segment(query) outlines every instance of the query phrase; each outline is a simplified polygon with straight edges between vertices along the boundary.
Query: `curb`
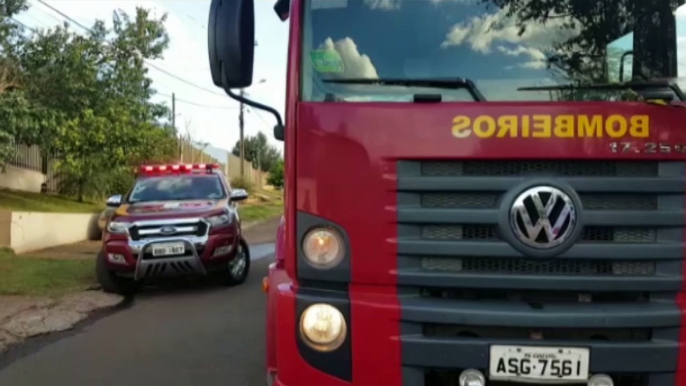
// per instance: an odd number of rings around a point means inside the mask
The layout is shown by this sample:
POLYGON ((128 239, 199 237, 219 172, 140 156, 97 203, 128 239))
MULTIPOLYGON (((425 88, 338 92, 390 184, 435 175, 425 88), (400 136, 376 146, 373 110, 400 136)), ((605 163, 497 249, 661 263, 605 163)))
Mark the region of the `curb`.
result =
MULTIPOLYGON (((26 305, 18 308, 17 313, 5 317, 0 323, 0 354, 30 338, 51 333, 64 331, 72 329, 75 325, 96 313, 116 307, 122 304, 126 298, 121 296, 104 293, 100 291, 87 290, 87 291, 66 295, 54 301, 43 298, 25 298, 26 305)), ((0 308, 4 300, 0 297, 0 308)))

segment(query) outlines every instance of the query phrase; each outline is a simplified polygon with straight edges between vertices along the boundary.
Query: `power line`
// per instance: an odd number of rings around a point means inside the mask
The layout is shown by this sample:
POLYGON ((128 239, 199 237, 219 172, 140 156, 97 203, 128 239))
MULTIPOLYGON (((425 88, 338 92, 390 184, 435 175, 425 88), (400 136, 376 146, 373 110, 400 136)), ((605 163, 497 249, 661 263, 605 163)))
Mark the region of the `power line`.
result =
MULTIPOLYGON (((152 68, 157 70, 162 73, 179 81, 203 91, 216 95, 225 97, 225 95, 216 91, 205 88, 183 78, 166 70, 165 70, 146 60, 143 61, 152 68)), ((54 7, 48 4, 43 0, 36 0, 50 9, 59 14, 66 19, 87 31, 92 32, 92 30, 54 7)))
MULTIPOLYGON (((199 107, 208 108, 219 109, 234 110, 238 107, 218 106, 206 105, 184 100, 177 97, 175 97, 176 101, 176 102, 183 103, 196 106, 199 107)), ((158 92, 155 94, 162 96, 170 98, 172 98, 172 96, 168 94, 158 92)))
POLYGON ((44 10, 40 8, 33 8, 31 9, 35 9, 39 11, 43 14, 48 16, 56 21, 61 24, 65 23, 63 22, 65 21, 61 20, 55 16, 51 13, 44 10))
POLYGON ((261 114, 256 110, 254 109, 250 109, 249 111, 254 113, 264 125, 267 130, 272 129, 269 124, 265 121, 261 114))

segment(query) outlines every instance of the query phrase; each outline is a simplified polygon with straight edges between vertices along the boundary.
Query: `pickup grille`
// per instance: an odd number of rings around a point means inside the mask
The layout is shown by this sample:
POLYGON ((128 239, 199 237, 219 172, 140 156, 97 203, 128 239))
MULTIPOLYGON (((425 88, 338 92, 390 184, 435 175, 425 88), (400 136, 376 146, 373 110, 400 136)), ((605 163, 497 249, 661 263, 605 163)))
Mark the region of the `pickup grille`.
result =
POLYGON ((143 222, 132 226, 129 229, 129 234, 132 240, 136 241, 154 238, 175 238, 193 236, 203 236, 208 232, 208 227, 206 223, 197 219, 196 221, 181 221, 177 223, 157 223, 153 222, 147 223, 143 222), (165 233, 163 228, 174 228, 176 231, 172 233, 165 233))
MULTIPOLYGON (((582 344, 590 348, 592 361, 613 366, 610 374, 635 373, 637 378, 675 372, 675 359, 678 354, 679 309, 674 302, 675 294, 681 290, 684 243, 684 209, 686 181, 686 164, 681 162, 547 161, 516 160, 498 161, 412 161, 397 163, 398 284, 402 289, 401 341, 405 371, 436 375, 436 369, 457 373, 464 368, 477 368, 487 372, 490 344, 535 344, 540 339, 549 340, 555 345, 582 344), (560 256, 550 259, 539 259, 522 255, 502 237, 499 223, 504 211, 503 198, 511 189, 534 178, 553 178, 564 181, 577 191, 581 200, 584 219, 582 237, 573 247, 560 256), (628 365, 626 349, 644 359, 628 365)), ((431 378, 426 385, 445 385, 431 378)))

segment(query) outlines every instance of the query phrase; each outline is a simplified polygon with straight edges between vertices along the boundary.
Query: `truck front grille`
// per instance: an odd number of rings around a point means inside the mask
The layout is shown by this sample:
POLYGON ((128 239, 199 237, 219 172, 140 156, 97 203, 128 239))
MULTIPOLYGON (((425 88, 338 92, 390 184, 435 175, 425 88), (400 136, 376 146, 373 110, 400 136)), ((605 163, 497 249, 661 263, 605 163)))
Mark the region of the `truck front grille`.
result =
MULTIPOLYGON (((644 211, 657 210, 658 206, 658 194, 580 194, 583 207, 586 210, 605 210, 612 211, 629 210, 644 211)), ((502 195, 491 192, 462 192, 458 193, 443 192, 439 193, 427 193, 421 194, 421 206, 428 208, 461 209, 484 209, 496 207, 502 195)))
POLYGON ((655 162, 627 162, 605 161, 543 161, 539 160, 525 161, 466 161, 462 162, 446 161, 431 161, 421 163, 421 175, 435 177, 482 176, 486 177, 501 176, 539 176, 543 175, 567 177, 577 176, 586 177, 619 177, 623 176, 634 177, 657 177, 659 172, 659 164, 655 162))
MULTIPOLYGON (((460 240, 502 240, 498 236, 496 226, 484 225, 464 224, 466 225, 430 225, 422 226, 420 231, 422 240, 435 240, 439 241, 460 240)), ((657 241, 657 228, 635 227, 597 227, 590 226, 584 228, 580 242, 652 243, 657 241)))
POLYGON ((421 260, 422 269, 432 271, 476 273, 543 275, 583 275, 587 276, 608 275, 650 276, 655 274, 655 261, 634 261, 584 260, 574 260, 564 259, 546 260, 524 259, 494 258, 434 258, 428 257, 421 260))
POLYGON ((645 380, 666 379, 675 372, 681 316, 674 300, 683 283, 686 162, 550 161, 513 160, 497 161, 412 161, 397 162, 397 241, 398 266, 397 281, 401 289, 401 336, 404 370, 417 376, 424 374, 426 386, 455 385, 452 376, 465 368, 477 368, 487 373, 489 347, 493 344, 533 345, 544 343, 551 346, 582 345, 591 349, 592 370, 603 372, 602 366, 610 366, 609 373, 622 377, 627 385, 642 385, 645 380), (532 179, 564 181, 579 194, 584 228, 578 242, 560 256, 544 259, 524 255, 509 244, 500 232, 509 231, 501 222, 510 209, 502 202, 509 191, 532 179))

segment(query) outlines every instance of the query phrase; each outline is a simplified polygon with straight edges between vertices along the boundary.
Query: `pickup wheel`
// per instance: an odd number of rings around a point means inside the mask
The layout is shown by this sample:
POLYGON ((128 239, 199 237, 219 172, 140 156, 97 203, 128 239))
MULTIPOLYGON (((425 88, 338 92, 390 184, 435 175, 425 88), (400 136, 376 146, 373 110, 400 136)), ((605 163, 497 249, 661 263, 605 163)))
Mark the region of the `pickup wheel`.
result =
POLYGON ((248 275, 250 267, 250 254, 248 246, 244 239, 240 239, 236 255, 231 261, 227 269, 224 274, 226 278, 225 283, 230 286, 233 286, 241 284, 245 281, 248 275))
POLYGON ((106 262, 106 257, 105 253, 101 251, 97 256, 96 267, 96 274, 98 282, 102 287, 105 292, 118 294, 125 296, 132 296, 137 292, 139 285, 132 279, 123 278, 110 271, 107 267, 106 262))

